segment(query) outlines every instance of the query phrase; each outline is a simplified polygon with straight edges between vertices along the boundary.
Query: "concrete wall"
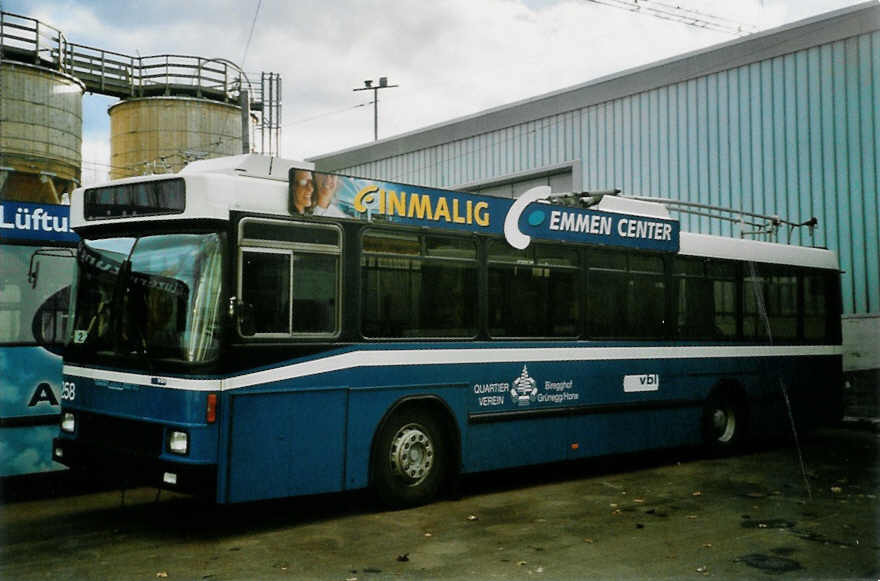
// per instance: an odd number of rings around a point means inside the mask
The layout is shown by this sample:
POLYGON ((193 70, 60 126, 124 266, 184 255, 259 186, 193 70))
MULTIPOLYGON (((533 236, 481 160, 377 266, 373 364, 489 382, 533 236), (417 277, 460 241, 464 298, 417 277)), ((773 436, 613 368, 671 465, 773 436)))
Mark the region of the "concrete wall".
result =
POLYGON ((843 317, 842 323, 844 354, 844 370, 849 371, 856 371, 874 369, 880 369, 880 315, 850 315, 843 317))

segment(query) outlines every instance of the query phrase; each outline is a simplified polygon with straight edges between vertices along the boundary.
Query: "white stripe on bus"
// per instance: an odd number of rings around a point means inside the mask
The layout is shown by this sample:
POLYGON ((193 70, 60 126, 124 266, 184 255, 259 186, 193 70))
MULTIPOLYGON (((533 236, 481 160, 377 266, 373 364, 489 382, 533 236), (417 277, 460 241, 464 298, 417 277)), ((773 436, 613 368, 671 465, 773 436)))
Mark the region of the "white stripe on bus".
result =
POLYGON ((629 347, 555 347, 424 349, 378 350, 357 350, 312 360, 220 379, 195 379, 158 376, 94 369, 70 365, 64 365, 64 375, 103 381, 160 388, 199 391, 218 391, 239 389, 262 384, 363 367, 382 367, 424 365, 518 363, 582 361, 728 358, 826 356, 842 355, 842 347, 838 345, 796 346, 681 346, 629 347))

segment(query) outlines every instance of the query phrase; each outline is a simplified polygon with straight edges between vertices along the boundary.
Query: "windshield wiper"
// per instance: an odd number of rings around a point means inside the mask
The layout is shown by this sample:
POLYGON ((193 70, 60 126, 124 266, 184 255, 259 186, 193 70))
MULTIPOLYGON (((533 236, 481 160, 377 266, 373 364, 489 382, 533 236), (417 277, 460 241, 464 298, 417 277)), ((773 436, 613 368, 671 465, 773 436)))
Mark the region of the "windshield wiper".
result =
POLYGON ((115 325, 114 334, 115 345, 114 350, 117 354, 134 353, 142 359, 149 373, 153 375, 153 366, 148 353, 145 335, 141 326, 126 299, 131 297, 131 287, 130 283, 132 271, 132 258, 140 237, 133 243, 126 258, 119 269, 113 299, 113 310, 115 314, 114 321, 115 325), (124 340, 127 331, 132 330, 137 332, 138 338, 129 338, 136 348, 132 351, 127 350, 129 341, 124 340))

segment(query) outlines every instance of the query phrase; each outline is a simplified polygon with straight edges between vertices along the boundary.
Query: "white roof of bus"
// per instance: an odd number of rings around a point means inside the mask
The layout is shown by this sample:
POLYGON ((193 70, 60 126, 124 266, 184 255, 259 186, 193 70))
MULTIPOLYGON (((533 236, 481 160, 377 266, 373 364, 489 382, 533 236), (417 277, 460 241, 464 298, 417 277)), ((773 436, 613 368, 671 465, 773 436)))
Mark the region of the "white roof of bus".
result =
POLYGON ((834 253, 826 249, 742 239, 685 232, 681 232, 679 254, 692 256, 744 260, 750 260, 763 263, 773 263, 838 270, 839 268, 837 257, 834 253))
POLYGON ((255 154, 241 154, 241 155, 222 157, 192 162, 180 170, 179 174, 186 174, 205 173, 235 175, 243 175, 287 182, 289 170, 293 168, 309 170, 314 170, 314 164, 310 162, 295 161, 276 157, 272 157, 255 154))

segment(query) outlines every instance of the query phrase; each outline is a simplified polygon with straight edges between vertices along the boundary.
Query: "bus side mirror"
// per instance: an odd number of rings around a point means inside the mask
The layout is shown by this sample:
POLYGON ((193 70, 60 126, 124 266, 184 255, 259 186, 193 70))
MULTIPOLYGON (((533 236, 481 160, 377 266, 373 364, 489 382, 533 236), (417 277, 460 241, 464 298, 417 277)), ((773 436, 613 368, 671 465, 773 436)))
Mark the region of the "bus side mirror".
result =
POLYGON ((43 256, 63 258, 75 258, 75 254, 73 250, 66 248, 41 248, 34 251, 31 255, 27 275, 27 279, 32 288, 36 288, 38 282, 41 262, 38 258, 43 256))
POLYGON ((255 335, 254 312, 254 307, 250 304, 246 304, 237 297, 231 297, 229 300, 228 313, 230 318, 233 322, 235 327, 241 336, 249 337, 255 335))
POLYGON ((31 257, 27 278, 30 284, 32 289, 35 289, 38 281, 40 265, 40 262, 35 260, 37 253, 36 255, 36 251, 31 257))

